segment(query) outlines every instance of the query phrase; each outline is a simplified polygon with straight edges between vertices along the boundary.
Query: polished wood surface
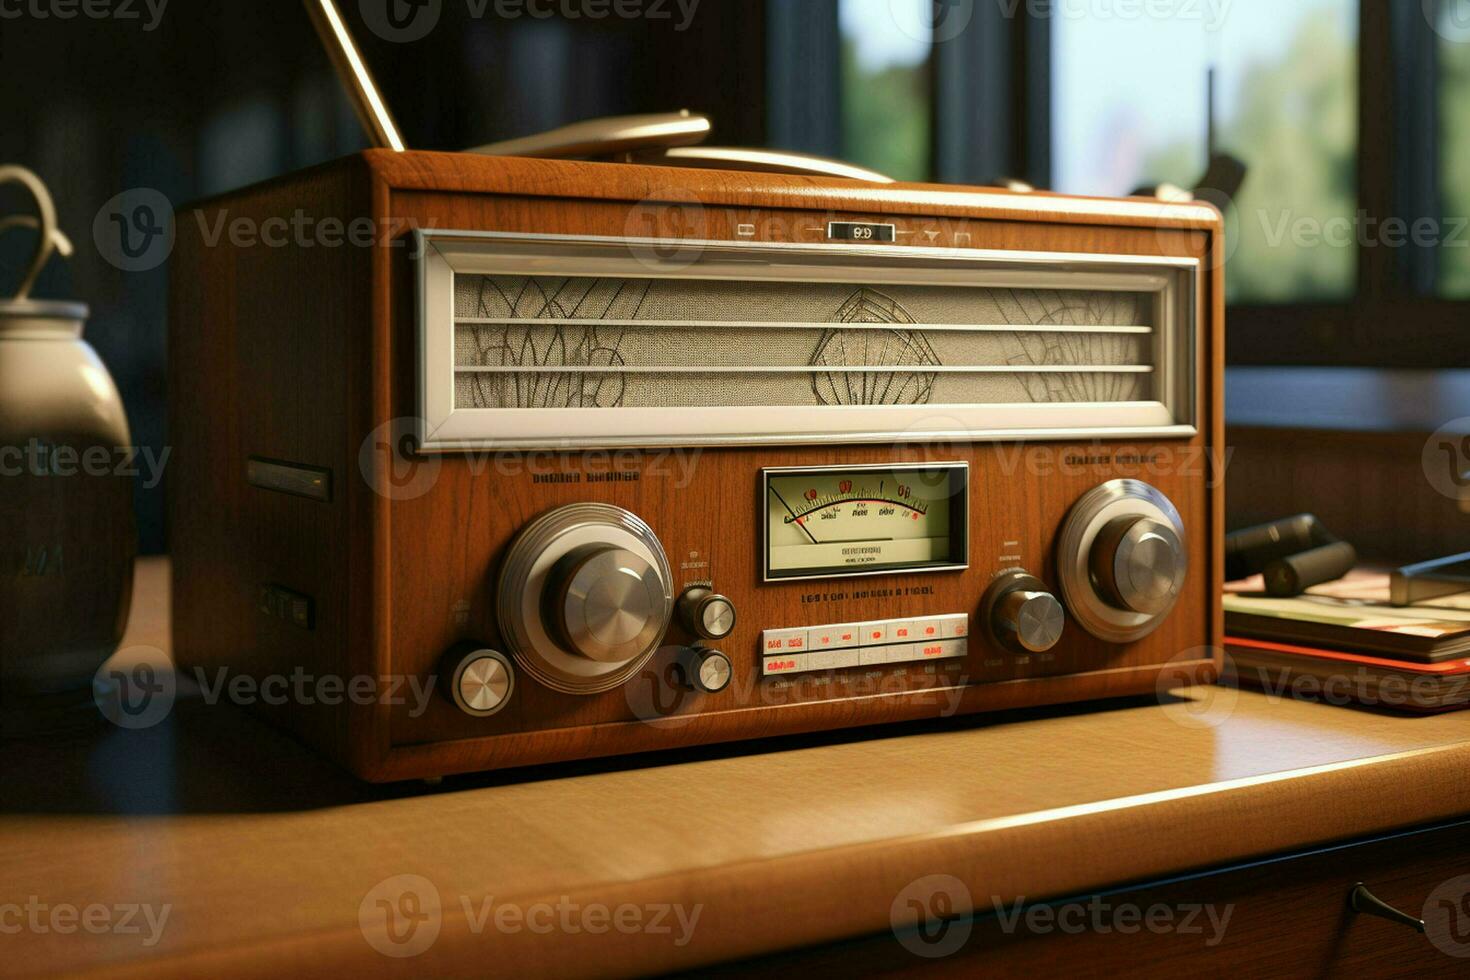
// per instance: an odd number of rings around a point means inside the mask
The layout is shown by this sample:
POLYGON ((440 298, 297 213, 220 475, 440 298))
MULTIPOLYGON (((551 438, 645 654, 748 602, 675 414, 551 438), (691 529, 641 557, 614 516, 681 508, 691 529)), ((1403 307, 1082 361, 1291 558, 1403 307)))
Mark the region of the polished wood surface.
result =
MULTIPOLYGON (((136 935, 40 932, 0 935, 0 975, 90 971, 128 976, 436 975, 633 973, 682 969, 883 933, 899 891, 924 874, 954 874, 980 902, 1069 895, 1469 815, 1470 726, 1464 713, 1418 718, 1271 699, 1261 693, 1212 688, 1080 708, 1035 710, 647 756, 637 767, 593 763, 454 778, 435 788, 364 786, 235 707, 182 695, 165 724, 6 744, 5 793, 0 798, 0 873, 4 894, 59 904, 168 903, 172 908, 160 942, 145 949, 136 935), (668 903, 703 906, 689 943, 676 947, 671 934, 473 930, 483 899, 502 905, 668 903), (445 908, 437 941, 415 959, 390 959, 367 945, 358 912, 371 889, 397 875, 420 875, 433 883, 445 908)), ((167 647, 164 566, 151 560, 140 567, 135 613, 120 665, 167 647)))
MULTIPOLYGON (((384 781, 1152 691, 1166 669, 1206 679, 1218 658, 1220 557, 1223 321, 1218 215, 1207 206, 1100 200, 914 185, 875 186, 831 179, 443 154, 372 152, 196 206, 180 214, 172 317, 174 585, 181 599, 175 634, 181 662, 266 676, 308 667, 343 677, 431 678, 446 650, 463 641, 500 646, 493 583, 509 541, 527 521, 556 505, 589 499, 625 506, 652 524, 676 567, 676 587, 708 577, 740 607, 737 631, 719 645, 735 662, 735 682, 718 696, 685 696, 667 683, 670 648, 624 688, 596 696, 560 695, 523 677, 511 706, 490 719, 470 719, 441 697, 419 712, 406 705, 281 707, 271 713, 367 780, 384 781), (697 456, 688 487, 663 453, 625 453, 617 459, 637 481, 542 483, 534 479, 534 455, 399 461, 380 451, 382 425, 415 414, 415 291, 404 234, 413 227, 621 237, 633 234, 738 242, 744 224, 763 242, 823 242, 828 219, 892 221, 901 240, 967 248, 1199 258, 1196 435, 1189 439, 705 450, 697 456), (756 482, 761 466, 961 459, 972 466, 971 567, 965 571, 770 585, 759 580, 756 482), (1188 586, 1175 610, 1157 632, 1132 644, 1103 644, 1073 626, 1049 656, 1015 657, 988 639, 977 614, 987 582, 1015 559, 1053 585, 1055 532, 1070 504, 1096 484, 1118 477, 1140 477, 1158 485, 1180 508, 1189 539, 1188 586), (790 679, 760 677, 760 630, 949 613, 972 615, 969 657, 953 662, 790 679), (212 246, 207 229, 242 218, 261 228, 299 212, 304 201, 325 216, 371 218, 380 248, 281 248, 212 246), (331 470, 336 496, 327 504, 246 487, 242 469, 251 455, 331 470), (260 615, 252 596, 268 582, 315 598, 318 623, 309 633, 260 615), (419 495, 374 492, 427 467, 433 484, 419 495), (689 555, 701 564, 686 574, 677 567, 689 555)), ((558 473, 583 474, 606 465, 607 454, 544 455, 558 473)))
MULTIPOLYGON (((1361 978, 1412 978, 1465 975, 1463 954, 1470 953, 1470 938, 1464 932, 1470 909, 1439 907, 1441 899, 1459 906, 1470 884, 1453 880, 1470 872, 1470 824, 1462 822, 1183 878, 1166 884, 1074 896, 1059 902, 1008 902, 980 897, 977 918, 903 931, 910 946, 926 952, 958 946, 945 955, 926 958, 925 972, 930 978, 1050 975, 1062 964, 1070 975, 1361 978), (1357 883, 1364 883, 1376 898, 1429 924, 1425 935, 1400 923, 1354 912, 1347 899, 1357 883)), ((895 976, 912 972, 919 957, 890 931, 874 937, 699 971, 700 975, 724 978, 769 976, 774 972, 805 977, 895 976)))

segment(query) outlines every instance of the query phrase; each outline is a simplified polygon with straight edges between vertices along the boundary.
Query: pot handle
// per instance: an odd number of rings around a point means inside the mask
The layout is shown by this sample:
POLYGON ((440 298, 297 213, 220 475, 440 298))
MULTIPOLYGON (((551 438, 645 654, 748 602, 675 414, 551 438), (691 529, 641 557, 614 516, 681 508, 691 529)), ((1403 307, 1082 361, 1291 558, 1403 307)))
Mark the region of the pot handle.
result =
POLYGON ((38 176, 28 169, 14 165, 0 166, 0 184, 19 183, 29 191, 35 203, 37 216, 15 215, 0 219, 0 233, 15 227, 25 227, 39 230, 40 234, 33 257, 13 299, 26 300, 40 273, 54 251, 69 257, 74 249, 70 241, 57 227, 54 204, 48 189, 38 176))

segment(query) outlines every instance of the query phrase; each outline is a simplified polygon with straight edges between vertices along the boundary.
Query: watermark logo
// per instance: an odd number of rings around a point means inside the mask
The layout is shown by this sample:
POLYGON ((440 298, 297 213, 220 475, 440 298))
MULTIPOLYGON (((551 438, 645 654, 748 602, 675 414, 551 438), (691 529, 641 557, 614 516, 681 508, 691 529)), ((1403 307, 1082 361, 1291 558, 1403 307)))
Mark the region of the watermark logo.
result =
POLYGON ((0 446, 0 477, 67 478, 81 476, 93 478, 114 477, 138 480, 144 489, 153 489, 161 482, 172 451, 172 446, 156 452, 150 447, 122 446, 110 447, 97 445, 82 447, 55 444, 32 436, 24 445, 0 446))
POLYGON ((1130 935, 1145 932, 1157 935, 1172 934, 1203 937, 1205 947, 1213 948, 1223 941, 1235 908, 1233 904, 1218 905, 1199 903, 1168 904, 1155 903, 1145 907, 1131 902, 1112 903, 1101 896, 1092 896, 1088 901, 1027 905, 1024 896, 1008 906, 999 897, 991 900, 1001 929, 1007 935, 1021 930, 1038 935, 1057 933, 1076 935, 1085 933, 1130 935))
POLYGON ((403 874, 387 878, 375 885, 363 898, 359 907, 359 927, 367 943, 378 952, 391 958, 409 958, 425 953, 437 940, 442 927, 442 913, 439 890, 431 881, 421 875, 403 874))
MULTIPOLYGON (((635 204, 627 214, 624 231, 632 257, 647 269, 667 271, 684 269, 695 264, 704 253, 705 221, 703 204, 696 195, 684 188, 671 186, 660 190, 658 197, 648 197, 635 204)), ((749 237, 754 237, 754 227, 749 227, 749 237)))
POLYGON ((912 0, 889 0, 889 9, 893 22, 900 32, 915 41, 939 44, 958 38, 967 28, 974 17, 975 0, 922 0, 916 3, 912 0))
POLYGON ((1443 882, 1429 894, 1421 913, 1426 934, 1434 946, 1447 955, 1458 958, 1470 958, 1470 875, 1462 875, 1443 882))
MULTIPOLYGON (((1239 688, 1233 672, 1227 669, 1216 679, 1217 673, 1212 658, 1221 651, 1209 645, 1187 649, 1173 656, 1161 668, 1156 684, 1156 696, 1168 718, 1182 727, 1192 729, 1211 729, 1221 725, 1233 715, 1239 698, 1239 688), (1191 689, 1186 693, 1179 693, 1186 688, 1191 689)), ((1229 654, 1222 654, 1228 667, 1229 654)))
POLYGON ((666 729, 682 727, 697 718, 696 708, 702 697, 687 685, 683 667, 678 661, 678 649, 674 648, 673 660, 668 657, 669 648, 663 648, 651 659, 639 673, 622 685, 626 703, 637 719, 653 727, 666 729))
POLYGON ((133 188, 114 196, 99 209, 93 222, 93 238, 98 251, 107 262, 125 272, 149 271, 162 265, 171 255, 175 242, 175 229, 172 203, 163 193, 151 188, 133 188))
POLYGON ((1470 500, 1470 417, 1461 417, 1448 422, 1435 431, 1426 442, 1423 448, 1421 460, 1424 474, 1430 485, 1439 493, 1453 500, 1470 500))
POLYGON ((443 0, 360 0, 359 9, 363 20, 370 30, 381 39, 395 43, 410 43, 421 40, 429 34, 438 24, 443 11, 443 0))
POLYGON ((933 959, 948 956, 962 948, 969 939, 973 929, 971 893, 963 881, 949 874, 934 874, 919 878, 907 885, 895 898, 890 909, 890 925, 899 943, 917 956, 933 959))
POLYGON ((93 678, 93 699, 99 711, 108 721, 121 728, 135 730, 150 728, 160 723, 170 714, 177 696, 177 681, 171 662, 164 652, 154 647, 141 646, 125 649, 100 667, 93 678), (121 661, 121 666, 112 666, 117 661, 121 661))
POLYGON ((443 464, 438 456, 424 456, 415 452, 414 435, 418 420, 410 417, 399 417, 384 423, 373 430, 360 446, 359 465, 362 476, 372 490, 380 496, 397 501, 418 499, 431 491, 438 481, 443 464))
POLYGON ((81 906, 75 904, 46 902, 36 895, 30 895, 25 902, 0 902, 0 935, 18 935, 22 933, 68 935, 79 933, 138 937, 138 942, 145 948, 155 948, 161 940, 172 910, 172 904, 124 903, 111 904, 93 903, 81 906))
POLYGON ((68 21, 80 17, 91 20, 140 21, 144 32, 153 32, 160 24, 170 0, 0 0, 0 20, 34 19, 68 21))

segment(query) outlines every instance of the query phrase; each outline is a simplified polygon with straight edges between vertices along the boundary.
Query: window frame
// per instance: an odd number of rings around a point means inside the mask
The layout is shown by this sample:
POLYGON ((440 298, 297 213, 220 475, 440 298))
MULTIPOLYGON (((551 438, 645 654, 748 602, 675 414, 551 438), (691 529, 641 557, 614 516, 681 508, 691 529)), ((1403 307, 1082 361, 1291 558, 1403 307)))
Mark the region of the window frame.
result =
MULTIPOLYGON (((1470 301, 1437 297, 1439 250, 1433 246, 1367 245, 1356 249, 1355 294, 1334 302, 1231 303, 1227 310, 1227 364, 1261 366, 1439 368, 1470 367, 1466 325, 1470 301)), ((933 178, 956 183, 990 183, 1001 177, 1020 178, 1038 187, 1051 187, 1051 18, 1033 15, 1023 4, 1015 16, 1005 16, 1000 5, 974 1, 971 23, 960 37, 933 46, 933 178)), ((1394 215, 1409 223, 1424 215, 1443 221, 1439 150, 1438 36, 1419 3, 1359 0, 1357 187, 1358 213, 1373 228, 1394 215)), ((821 113, 840 112, 841 90, 823 86, 821 113)), ((809 11, 826 7, 834 30, 836 0, 803 0, 809 11)), ((773 88, 773 102, 791 98, 791 92, 773 88)), ((778 60, 792 56, 773 49, 771 57, 778 60)), ((772 127, 773 140, 781 141, 780 127, 772 127)), ((781 0, 769 0, 773 9, 787 5, 781 0)))

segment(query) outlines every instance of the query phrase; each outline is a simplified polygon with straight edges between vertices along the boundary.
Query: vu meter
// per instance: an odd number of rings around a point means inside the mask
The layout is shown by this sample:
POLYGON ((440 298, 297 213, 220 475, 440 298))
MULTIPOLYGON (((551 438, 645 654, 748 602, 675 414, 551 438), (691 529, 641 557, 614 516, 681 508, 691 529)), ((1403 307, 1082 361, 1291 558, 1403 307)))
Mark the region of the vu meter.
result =
POLYGON ((770 468, 762 471, 766 513, 764 536, 765 580, 773 580, 966 568, 968 563, 968 465, 960 463, 796 468, 770 468))

